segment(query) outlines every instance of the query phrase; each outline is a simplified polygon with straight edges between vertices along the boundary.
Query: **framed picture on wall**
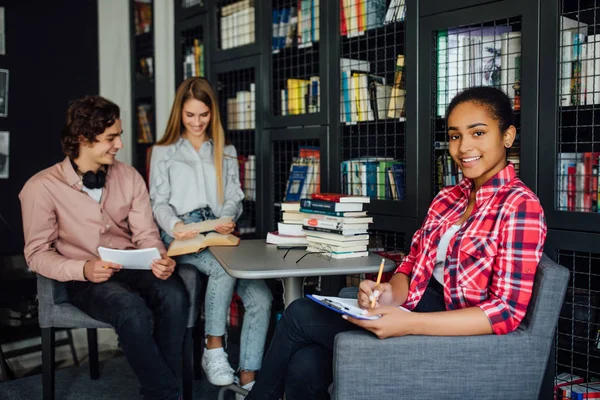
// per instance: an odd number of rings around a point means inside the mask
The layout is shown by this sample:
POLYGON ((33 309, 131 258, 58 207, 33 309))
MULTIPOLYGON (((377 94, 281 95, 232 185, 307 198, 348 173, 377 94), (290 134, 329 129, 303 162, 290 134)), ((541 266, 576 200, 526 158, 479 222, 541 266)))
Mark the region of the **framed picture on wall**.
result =
POLYGON ((8 179, 9 177, 9 132, 5 131, 0 131, 0 179, 8 179))
POLYGON ((7 117, 8 109, 8 95, 9 75, 9 71, 6 69, 0 69, 0 117, 7 117))

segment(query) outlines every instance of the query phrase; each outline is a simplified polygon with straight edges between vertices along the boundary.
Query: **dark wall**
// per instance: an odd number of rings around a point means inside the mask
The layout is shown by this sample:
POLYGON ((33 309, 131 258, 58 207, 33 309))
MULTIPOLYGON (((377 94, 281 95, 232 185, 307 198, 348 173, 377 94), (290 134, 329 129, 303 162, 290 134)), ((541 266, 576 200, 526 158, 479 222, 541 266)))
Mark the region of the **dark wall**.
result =
POLYGON ((0 179, 0 217, 0 255, 10 255, 23 253, 23 238, 20 207, 18 195, 26 180, 37 172, 63 159, 60 143, 60 133, 69 101, 90 94, 98 94, 99 88, 97 0, 22 1, 18 0, 0 0, 0 6, 5 6, 6 55, 0 57, 0 68, 9 69, 8 117, 0 119, 0 130, 10 132, 10 160, 8 180, 0 179))

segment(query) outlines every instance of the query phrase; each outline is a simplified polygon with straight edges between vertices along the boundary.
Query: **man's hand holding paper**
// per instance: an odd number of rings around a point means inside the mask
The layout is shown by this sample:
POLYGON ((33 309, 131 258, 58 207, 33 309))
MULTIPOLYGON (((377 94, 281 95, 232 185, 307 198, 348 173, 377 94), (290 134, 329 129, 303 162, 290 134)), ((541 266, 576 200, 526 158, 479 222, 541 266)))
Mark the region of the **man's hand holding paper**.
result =
POLYGON ((84 275, 85 279, 91 282, 96 283, 100 283, 106 281, 112 277, 112 275, 122 269, 121 265, 107 261, 101 260, 88 260, 84 265, 84 275))
POLYGON ((154 275, 161 280, 165 280, 169 278, 173 273, 175 269, 176 262, 165 253, 161 255, 162 259, 157 259, 153 261, 151 265, 151 269, 154 275))

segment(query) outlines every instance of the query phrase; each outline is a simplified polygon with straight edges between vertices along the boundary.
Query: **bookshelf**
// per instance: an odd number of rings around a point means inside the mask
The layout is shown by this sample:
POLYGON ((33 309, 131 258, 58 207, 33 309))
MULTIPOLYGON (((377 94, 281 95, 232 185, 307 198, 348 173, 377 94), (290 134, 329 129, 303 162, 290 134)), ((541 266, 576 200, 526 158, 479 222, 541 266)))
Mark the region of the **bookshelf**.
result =
POLYGON ((541 162, 553 177, 551 185, 540 188, 540 195, 545 204, 549 225, 555 228, 600 233, 600 214, 598 210, 598 158, 600 154, 600 136, 596 131, 600 123, 600 78, 600 45, 596 20, 596 15, 600 9, 599 5, 590 1, 559 0, 542 9, 543 17, 547 24, 542 26, 545 32, 559 32, 553 35, 542 35, 547 51, 540 62, 550 62, 554 68, 540 71, 547 84, 540 93, 541 107, 553 118, 543 119, 541 129, 548 130, 547 139, 540 142, 541 162))
POLYGON ((546 184, 539 187, 539 195, 544 207, 549 228, 548 238, 545 249, 546 253, 572 272, 557 329, 555 362, 557 373, 564 372, 580 376, 587 381, 600 377, 599 316, 600 305, 599 300, 600 253, 598 253, 600 215, 597 211, 597 154, 600 150, 600 137, 596 132, 598 125, 598 89, 600 82, 596 82, 600 67, 600 46, 596 46, 597 30, 596 16, 600 8, 594 1, 555 0, 541 7, 541 47, 546 50, 540 55, 540 64, 548 67, 540 70, 540 80, 546 83, 540 89, 540 112, 548 117, 540 120, 540 169, 546 178, 546 184))
POLYGON ((208 32, 207 16, 204 12, 188 19, 181 20, 176 23, 175 38, 176 42, 175 51, 175 64, 177 67, 175 72, 176 78, 176 87, 187 78, 198 76, 205 77, 209 77, 209 69, 208 56, 209 46, 206 40, 206 36, 208 32))
POLYGON ((262 200, 257 184, 259 171, 256 159, 257 147, 260 143, 260 138, 257 134, 257 113, 257 95, 256 80, 258 61, 255 57, 223 66, 219 65, 215 68, 217 72, 214 80, 219 102, 219 107, 228 142, 235 146, 239 163, 240 183, 246 198, 242 201, 243 207, 243 214, 237 222, 237 228, 242 239, 260 237, 257 231, 258 199, 262 200))
POLYGON ((328 4, 319 0, 270 0, 270 25, 269 42, 263 44, 262 51, 268 53, 270 72, 268 87, 270 92, 268 110, 265 116, 267 127, 272 128, 313 125, 327 125, 325 110, 321 105, 327 103, 328 91, 322 83, 328 81, 325 77, 328 71, 323 71, 319 65, 328 65, 327 53, 329 47, 327 30, 322 28, 329 14, 328 4))
MULTIPOLYGON (((317 149, 319 154, 320 160, 319 162, 322 166, 324 153, 321 144, 326 141, 328 130, 326 127, 312 127, 308 128, 304 128, 273 130, 268 131, 270 147, 270 152, 273 157, 269 164, 266 176, 270 184, 269 192, 267 197, 271 206, 267 210, 268 223, 267 227, 269 231, 277 230, 277 222, 281 222, 281 204, 286 198, 291 170, 293 165, 298 163, 298 159, 301 155, 301 149, 317 149)), ((319 182, 319 184, 322 188, 323 182, 321 174, 313 171, 312 179, 319 182)))
MULTIPOLYGON (((205 68, 212 81, 239 82, 247 80, 252 69, 256 92, 256 126, 254 130, 227 131, 238 150, 254 148, 257 166, 255 215, 257 237, 264 237, 280 219, 280 203, 284 199, 291 167, 301 147, 311 146, 320 148, 320 183, 322 191, 349 192, 342 178, 342 161, 368 157, 385 157, 404 162, 404 199, 388 199, 378 191, 368 208, 374 220, 371 232, 375 247, 390 251, 407 250, 412 236, 424 218, 431 201, 440 188, 438 159, 447 155, 444 110, 450 99, 450 77, 464 81, 464 73, 449 75, 450 51, 459 53, 460 45, 449 46, 448 32, 494 30, 494 48, 508 45, 510 55, 507 82, 511 84, 520 75, 520 109, 516 111, 518 134, 513 156, 519 160, 519 176, 541 198, 550 230, 546 250, 548 255, 573 271, 571 300, 565 302, 557 338, 556 371, 576 371, 600 377, 596 362, 596 341, 584 339, 589 346, 584 349, 570 344, 597 331, 598 315, 596 308, 598 258, 597 245, 600 233, 600 213, 584 210, 564 210, 560 198, 564 191, 559 165, 563 153, 600 152, 600 138, 595 131, 600 122, 594 82, 599 69, 594 56, 590 104, 560 104, 562 67, 570 61, 562 59, 566 46, 561 45, 561 16, 586 25, 587 38, 596 34, 596 16, 600 7, 593 0, 504 0, 485 2, 474 0, 418 0, 407 2, 403 17, 380 26, 347 22, 345 8, 362 4, 360 0, 316 1, 273 0, 266 2, 249 2, 254 8, 254 41, 234 47, 223 46, 220 36, 222 19, 237 0, 205 1, 204 6, 196 8, 188 19, 202 28, 204 38, 209 38, 205 68), (344 86, 341 59, 356 60, 354 73, 365 62, 369 65, 369 74, 385 79, 387 86, 395 83, 398 54, 404 55, 404 111, 393 118, 369 118, 367 102, 367 118, 341 119, 345 111, 344 86), (286 90, 288 79, 309 79, 319 77, 317 96, 304 98, 304 113, 292 114, 282 108, 281 91, 286 90), (305 43, 298 44, 297 30, 290 35, 289 16, 282 11, 294 7, 302 11, 303 5, 311 10, 318 6, 318 13, 309 13, 318 23, 318 39, 305 43), (587 293, 584 308, 592 310, 591 318, 580 320, 579 293, 587 293), (506 35, 507 31, 520 34, 520 39, 506 35), (585 326, 585 336, 575 326, 585 326), (446 63, 438 63, 446 51, 446 63), (243 63, 254 59, 252 68, 243 63), (521 50, 512 49, 518 40, 521 50), (515 60, 520 55, 520 72, 515 60), (567 308, 578 311, 569 315, 567 308)), ((334 294, 345 282, 344 278, 322 278, 317 286, 324 294, 334 294)), ((472 33, 461 49, 470 52, 479 35, 472 33)), ((219 95, 240 89, 234 87, 220 88, 219 95)), ((360 96, 361 85, 357 84, 360 105, 370 96, 360 96)), ((509 96, 514 98, 514 86, 506 85, 509 96)), ((385 0, 386 13, 395 0, 385 0)), ((375 7, 381 2, 373 0, 368 6, 375 7)), ((383 97, 388 107, 391 94, 383 97)), ((481 55, 471 61, 483 60, 481 55)), ((221 109, 226 110, 226 99, 221 109)))
POLYGON ((132 91, 132 127, 131 131, 133 135, 132 142, 132 155, 133 165, 142 175, 146 177, 146 163, 148 151, 156 140, 154 109, 155 109, 154 68, 154 13, 152 0, 131 0, 130 5, 131 27, 131 54, 132 80, 133 84, 132 91))
POLYGON ((407 2, 398 0, 361 2, 341 1, 337 12, 339 19, 339 29, 336 34, 339 57, 339 79, 335 97, 339 103, 339 114, 335 122, 339 127, 340 190, 344 193, 371 196, 372 202, 368 208, 371 213, 380 213, 388 215, 414 215, 414 199, 407 195, 407 187, 413 190, 415 181, 406 181, 414 165, 406 151, 410 143, 406 103, 407 93, 410 89, 409 65, 410 58, 414 56, 406 40, 407 34, 406 15, 415 9, 407 2))
POLYGON ((208 7, 208 17, 210 21, 210 50, 211 58, 214 63, 256 55, 260 54, 259 39, 268 27, 259 22, 264 22, 263 14, 268 9, 262 2, 251 0, 213 0, 206 2, 208 7))
POLYGON ((175 20, 180 21, 192 18, 197 16, 207 11, 207 0, 175 0, 174 10, 175 20))
POLYGON ((448 138, 445 117, 447 107, 456 94, 467 88, 474 86, 490 86, 499 88, 509 96, 513 105, 517 135, 514 143, 508 151, 508 160, 514 164, 518 176, 520 172, 520 100, 521 26, 521 16, 516 16, 441 29, 434 34, 434 50, 431 58, 436 59, 431 95, 434 100, 431 112, 431 126, 433 145, 432 164, 432 195, 436 194, 444 187, 455 185, 462 180, 462 174, 453 161, 448 151, 448 138))

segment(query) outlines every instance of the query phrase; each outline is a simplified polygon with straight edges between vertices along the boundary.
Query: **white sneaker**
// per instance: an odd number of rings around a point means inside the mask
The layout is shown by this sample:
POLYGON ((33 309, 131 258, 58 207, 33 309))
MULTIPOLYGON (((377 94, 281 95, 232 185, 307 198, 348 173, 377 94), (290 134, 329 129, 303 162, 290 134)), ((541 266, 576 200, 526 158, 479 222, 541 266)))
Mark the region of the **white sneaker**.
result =
POLYGON ((205 349, 202 358, 201 364, 209 382, 216 386, 226 386, 232 384, 234 381, 234 371, 228 362, 227 354, 222 347, 215 349, 205 349))
MULTIPOLYGON (((250 391, 254 385, 256 381, 252 381, 242 386, 240 386, 243 389, 250 391)), ((237 400, 243 400, 247 397, 243 395, 236 393, 235 398, 237 400)), ((239 385, 239 383, 237 384, 239 385)))

